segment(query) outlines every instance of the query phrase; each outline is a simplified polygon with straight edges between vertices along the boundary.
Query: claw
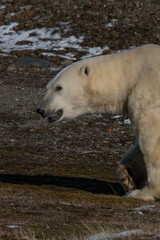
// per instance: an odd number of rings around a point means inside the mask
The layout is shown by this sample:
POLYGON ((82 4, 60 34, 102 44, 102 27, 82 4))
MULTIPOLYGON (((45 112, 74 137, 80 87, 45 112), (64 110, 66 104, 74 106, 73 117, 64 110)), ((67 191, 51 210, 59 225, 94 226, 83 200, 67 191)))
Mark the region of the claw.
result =
POLYGON ((121 164, 118 169, 117 172, 118 178, 120 181, 123 187, 126 192, 133 190, 135 188, 135 184, 132 178, 129 174, 127 168, 122 164, 121 164))

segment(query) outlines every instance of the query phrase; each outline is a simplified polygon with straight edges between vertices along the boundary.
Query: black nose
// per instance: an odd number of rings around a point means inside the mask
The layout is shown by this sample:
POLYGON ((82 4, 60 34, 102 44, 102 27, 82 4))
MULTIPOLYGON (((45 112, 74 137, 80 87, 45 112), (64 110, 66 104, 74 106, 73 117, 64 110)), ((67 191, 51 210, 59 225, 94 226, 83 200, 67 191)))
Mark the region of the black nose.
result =
POLYGON ((43 118, 44 116, 44 110, 43 110, 39 108, 38 109, 37 107, 36 112, 42 116, 43 118))

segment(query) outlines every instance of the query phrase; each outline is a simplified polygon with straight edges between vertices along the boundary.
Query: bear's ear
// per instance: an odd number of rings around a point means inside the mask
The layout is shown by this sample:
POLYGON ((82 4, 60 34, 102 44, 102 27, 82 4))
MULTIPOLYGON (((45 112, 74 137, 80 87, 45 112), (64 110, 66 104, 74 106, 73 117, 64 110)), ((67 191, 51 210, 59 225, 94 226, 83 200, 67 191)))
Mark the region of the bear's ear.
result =
POLYGON ((91 74, 91 70, 89 66, 83 65, 80 69, 80 74, 81 74, 86 77, 87 77, 91 74))

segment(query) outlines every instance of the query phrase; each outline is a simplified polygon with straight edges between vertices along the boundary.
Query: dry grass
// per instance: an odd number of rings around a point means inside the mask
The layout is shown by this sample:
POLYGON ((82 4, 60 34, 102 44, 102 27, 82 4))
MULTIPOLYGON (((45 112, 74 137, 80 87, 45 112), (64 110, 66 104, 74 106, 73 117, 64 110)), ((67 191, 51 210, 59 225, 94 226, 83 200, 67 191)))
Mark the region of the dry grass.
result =
POLYGON ((81 222, 86 232, 86 237, 82 236, 80 232, 78 234, 73 232, 68 239, 65 233, 64 233, 59 237, 51 237, 47 238, 43 233, 39 234, 37 234, 31 230, 27 229, 25 230, 21 229, 18 231, 16 231, 15 235, 17 240, 39 240, 37 239, 46 240, 85 240, 90 239, 91 236, 96 236, 95 239, 98 240, 105 240, 104 235, 109 236, 110 234, 110 238, 119 239, 119 237, 118 237, 120 233, 124 233, 128 231, 128 234, 123 236, 123 239, 128 239, 126 240, 134 239, 136 238, 134 238, 136 234, 134 234, 134 230, 137 231, 137 237, 140 239, 150 239, 150 237, 156 237, 160 232, 160 221, 158 224, 152 223, 149 219, 148 222, 139 221, 137 222, 133 222, 133 220, 129 215, 127 218, 126 216, 126 221, 122 222, 123 228, 122 227, 112 228, 105 227, 105 228, 101 226, 97 223, 97 225, 96 229, 91 225, 89 225, 83 222, 81 222))
MULTIPOLYGON (((0 230, 0 239, 6 240, 5 236, 7 235, 7 240, 64 240, 86 240, 88 236, 93 236, 101 233, 104 234, 114 234, 130 230, 140 230, 145 233, 145 239, 149 239, 160 232, 159 208, 159 202, 153 203, 145 203, 141 201, 119 197, 103 195, 103 194, 98 195, 83 191, 61 187, 34 186, 22 185, 1 184, 1 193, 0 198, 1 206, 0 215, 1 213, 0 223, 2 228, 0 230), (16 225, 19 227, 12 229, 6 227, 9 225, 16 225)), ((134 236, 130 235, 127 239, 134 239, 134 236)), ((144 239, 144 234, 141 235, 139 239, 144 239)))

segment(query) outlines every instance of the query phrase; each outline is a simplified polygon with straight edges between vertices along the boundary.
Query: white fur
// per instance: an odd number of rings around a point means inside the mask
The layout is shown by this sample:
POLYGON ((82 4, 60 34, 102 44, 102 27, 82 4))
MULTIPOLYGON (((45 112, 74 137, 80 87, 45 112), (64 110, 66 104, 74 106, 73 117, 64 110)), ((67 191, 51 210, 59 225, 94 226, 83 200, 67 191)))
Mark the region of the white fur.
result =
POLYGON ((120 114, 126 112, 129 114, 134 125, 137 136, 139 140, 140 147, 143 153, 148 172, 148 185, 141 190, 134 190, 127 196, 131 197, 149 200, 160 197, 160 47, 156 45, 145 45, 125 52, 109 55, 96 57, 84 60, 73 64, 62 71, 48 84, 46 93, 39 107, 45 110, 48 116, 59 109, 63 109, 63 115, 59 120, 66 118, 72 118, 85 113, 103 112, 120 114), (55 92, 56 85, 60 85, 64 88, 59 92, 55 92))

